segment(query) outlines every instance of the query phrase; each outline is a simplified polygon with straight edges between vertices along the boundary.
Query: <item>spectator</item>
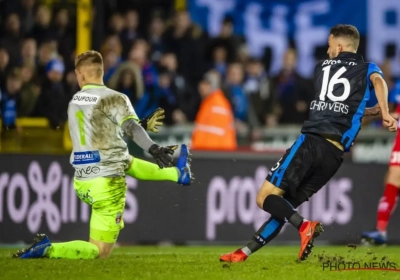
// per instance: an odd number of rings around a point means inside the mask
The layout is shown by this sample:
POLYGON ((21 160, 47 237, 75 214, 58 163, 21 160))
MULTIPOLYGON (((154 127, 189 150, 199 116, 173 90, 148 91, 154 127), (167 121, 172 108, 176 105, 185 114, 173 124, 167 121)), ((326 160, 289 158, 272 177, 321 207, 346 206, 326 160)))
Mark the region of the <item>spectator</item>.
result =
POLYGON ((23 41, 21 51, 21 65, 37 66, 37 45, 35 39, 31 38, 28 38, 23 41))
POLYGON ((7 51, 9 55, 9 63, 12 67, 18 65, 20 57, 20 49, 22 44, 23 36, 20 30, 20 20, 18 14, 12 13, 7 17, 6 28, 3 37, 0 42, 0 46, 4 47, 7 51))
POLYGON ((189 13, 185 11, 179 11, 176 15, 174 24, 166 29, 163 38, 167 52, 171 52, 176 55, 178 62, 178 72, 186 77, 189 83, 196 85, 203 71, 202 55, 201 43, 204 35, 200 27, 192 23, 189 13))
POLYGON ((129 69, 132 73, 134 73, 135 78, 136 92, 138 97, 140 98, 143 96, 144 92, 144 85, 142 76, 142 72, 140 68, 134 61, 130 60, 127 61, 122 63, 116 68, 115 73, 114 73, 109 80, 107 84, 109 88, 116 89, 119 82, 122 74, 125 69, 129 69))
POLYGON ((8 74, 6 80, 6 87, 4 92, 2 92, 2 114, 3 126, 9 129, 16 128, 17 110, 20 103, 20 92, 22 85, 22 81, 21 81, 19 72, 16 70, 14 70, 8 74))
POLYGON ((141 70, 142 75, 144 84, 144 93, 137 106, 138 114, 140 116, 144 116, 149 114, 156 109, 159 105, 159 99, 156 92, 157 88, 158 76, 156 69, 152 63, 148 59, 148 55, 149 47, 146 41, 141 39, 136 41, 131 50, 129 56, 130 61, 139 66, 141 70))
POLYGON ((52 13, 48 7, 44 5, 42 5, 38 7, 38 8, 36 16, 35 23, 29 36, 35 38, 39 46, 40 45, 46 41, 52 40, 56 40, 57 38, 55 32, 51 26, 52 13))
POLYGON ((227 74, 226 84, 224 90, 225 93, 232 105, 234 115, 237 122, 241 122, 243 123, 248 122, 249 108, 249 102, 248 97, 245 92, 243 88, 243 84, 242 84, 244 76, 244 71, 242 65, 238 63, 234 63, 229 66, 227 74))
POLYGON ((111 35, 106 38, 101 48, 101 52, 103 56, 104 60, 104 78, 103 76, 104 83, 108 84, 112 76, 113 76, 122 60, 122 45, 118 36, 116 35, 111 35))
POLYGON ((162 36, 165 28, 165 24, 162 18, 158 17, 154 17, 151 22, 150 25, 149 32, 148 41, 150 45, 150 58, 153 63, 158 63, 164 50, 163 40, 162 36))
POLYGON ((62 9, 57 12, 55 19, 54 31, 57 42, 57 46, 58 52, 62 57, 67 58, 74 52, 75 44, 75 31, 70 25, 70 20, 69 13, 67 9, 62 9))
POLYGON ((254 111, 255 117, 252 124, 254 126, 258 126, 266 124, 270 127, 275 126, 277 122, 276 112, 274 111, 275 101, 275 97, 271 89, 271 86, 266 74, 264 67, 260 61, 256 59, 249 59, 246 69, 247 75, 244 85, 244 89, 249 99, 249 105, 254 111))
POLYGON ((219 35, 215 38, 211 40, 210 45, 207 51, 207 58, 211 58, 216 48, 223 47, 226 51, 226 56, 228 61, 231 62, 237 59, 238 53, 238 46, 244 41, 233 34, 234 29, 233 20, 228 17, 223 21, 219 35))
POLYGON ((71 71, 66 74, 64 84, 64 88, 66 97, 65 102, 63 106, 66 108, 68 107, 68 104, 70 100, 71 100, 73 95, 77 93, 80 89, 75 72, 76 71, 71 71))
POLYGON ((119 60, 121 60, 122 50, 122 45, 120 40, 118 36, 116 35, 109 35, 105 40, 102 45, 101 50, 102 55, 104 56, 108 53, 110 52, 114 52, 118 57, 119 60))
POLYGON ((141 39, 136 41, 131 50, 129 54, 129 59, 140 67, 142 71, 142 75, 144 80, 145 91, 149 93, 149 92, 153 91, 157 83, 157 73, 156 69, 152 63, 148 59, 149 46, 145 40, 141 39))
POLYGON ((52 128, 57 128, 62 125, 63 122, 66 118, 66 108, 62 108, 66 104, 65 100, 67 95, 64 92, 62 81, 65 68, 64 64, 59 60, 55 59, 51 59, 47 64, 45 69, 46 71, 46 77, 42 84, 42 89, 33 113, 33 116, 40 117, 46 117, 49 121, 52 128))
POLYGON ((47 74, 46 68, 49 62, 53 59, 57 58, 58 55, 55 46, 52 42, 44 42, 39 48, 38 56, 37 73, 39 78, 43 79, 47 74))
POLYGON ((40 85, 35 79, 35 69, 33 65, 24 65, 21 69, 21 80, 23 84, 20 92, 20 105, 18 109, 18 116, 24 117, 28 117, 32 116, 35 107, 41 90, 40 85))
POLYGON ((122 31, 120 37, 122 44, 124 47, 122 56, 125 60, 127 58, 129 51, 129 47, 133 44, 135 40, 139 39, 141 37, 137 30, 138 28, 139 20, 139 16, 136 10, 129 10, 125 15, 125 27, 122 31))
POLYGON ((243 44, 239 46, 238 51, 238 62, 239 62, 243 65, 247 65, 249 61, 249 51, 246 45, 244 44, 243 44))
POLYGON ((297 61, 296 53, 294 49, 289 49, 285 54, 283 60, 283 68, 277 76, 273 78, 274 87, 276 90, 280 113, 279 120, 279 124, 302 124, 306 119, 308 117, 309 105, 313 97, 312 84, 297 73, 295 69, 297 61))
MULTIPOLYGON (((177 109, 178 111, 178 102, 176 94, 173 90, 172 83, 172 77, 167 69, 162 69, 159 74, 158 80, 158 84, 156 97, 157 97, 159 103, 159 107, 163 108, 165 112, 165 117, 164 122, 166 125, 170 125, 174 124, 174 114, 177 109)), ((183 124, 185 122, 185 118, 181 118, 182 122, 179 124, 183 124)))
POLYGON ((227 52, 225 48, 221 46, 217 46, 219 47, 214 48, 213 55, 212 69, 216 70, 221 76, 223 78, 225 78, 228 63, 227 62, 227 52))
POLYGON ((111 35, 116 35, 121 36, 121 34, 123 30, 125 25, 125 21, 123 16, 121 14, 117 13, 116 13, 112 15, 109 22, 108 30, 108 34, 111 35))
POLYGON ((136 107, 136 105, 140 97, 138 95, 136 83, 136 77, 134 72, 129 68, 124 68, 126 69, 122 70, 117 81, 117 84, 115 89, 119 92, 123 93, 128 96, 132 104, 132 105, 136 107))
POLYGON ((195 121, 195 126, 192 137, 192 149, 203 150, 234 150, 237 148, 236 133, 234 127, 234 118, 230 103, 219 88, 220 80, 219 74, 215 72, 209 72, 199 84, 199 91, 203 100, 195 121))
POLYGON ((108 84, 112 76, 113 76, 117 69, 121 61, 120 56, 114 51, 108 51, 104 56, 103 54, 104 60, 104 73, 103 80, 105 84, 108 84))
POLYGON ((25 34, 29 34, 34 26, 36 10, 35 9, 35 0, 22 0, 22 9, 20 9, 19 15, 22 20, 22 32, 25 34))
POLYGON ((11 68, 9 64, 9 55, 6 49, 4 48, 0 48, 0 91, 5 89, 7 76, 11 68))
POLYGON ((167 70, 171 79, 171 84, 172 90, 176 95, 178 104, 178 108, 172 114, 173 120, 175 123, 182 124, 188 121, 193 122, 196 116, 197 111, 200 103, 200 98, 197 93, 193 90, 187 82, 185 78, 177 72, 178 66, 176 56, 172 53, 164 53, 160 60, 160 65, 167 70))

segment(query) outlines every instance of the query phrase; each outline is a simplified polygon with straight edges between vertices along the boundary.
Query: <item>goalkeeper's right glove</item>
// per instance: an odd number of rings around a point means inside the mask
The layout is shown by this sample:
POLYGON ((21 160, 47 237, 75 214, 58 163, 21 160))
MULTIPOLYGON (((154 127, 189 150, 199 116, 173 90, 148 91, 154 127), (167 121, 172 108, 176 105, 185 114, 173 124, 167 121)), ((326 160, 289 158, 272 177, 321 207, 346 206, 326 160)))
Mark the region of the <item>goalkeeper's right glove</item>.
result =
POLYGON ((157 133, 158 131, 158 127, 163 125, 163 123, 162 121, 165 117, 164 110, 161 108, 156 109, 156 110, 146 117, 139 121, 139 124, 147 131, 151 131, 157 133))
POLYGON ((149 148, 149 152, 155 160, 158 166, 162 169, 162 168, 171 166, 173 162, 173 160, 171 156, 175 153, 174 152, 178 147, 178 145, 169 146, 165 147, 162 147, 156 144, 154 144, 149 148))

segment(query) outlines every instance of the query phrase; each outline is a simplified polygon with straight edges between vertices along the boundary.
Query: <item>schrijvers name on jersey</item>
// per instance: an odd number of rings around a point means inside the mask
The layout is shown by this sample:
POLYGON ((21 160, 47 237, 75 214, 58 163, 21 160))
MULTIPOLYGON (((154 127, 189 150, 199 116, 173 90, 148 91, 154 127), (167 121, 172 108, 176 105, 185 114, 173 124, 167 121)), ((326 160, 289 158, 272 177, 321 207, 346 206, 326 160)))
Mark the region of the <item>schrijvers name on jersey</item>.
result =
POLYGON ((316 110, 318 111, 329 110, 337 113, 348 114, 349 110, 349 106, 345 104, 338 102, 333 102, 317 101, 313 100, 315 101, 312 101, 310 106, 310 110, 316 110))
POLYGON ((79 93, 74 96, 72 100, 72 103, 80 105, 84 105, 95 104, 98 102, 99 98, 99 97, 88 94, 83 93, 79 93))

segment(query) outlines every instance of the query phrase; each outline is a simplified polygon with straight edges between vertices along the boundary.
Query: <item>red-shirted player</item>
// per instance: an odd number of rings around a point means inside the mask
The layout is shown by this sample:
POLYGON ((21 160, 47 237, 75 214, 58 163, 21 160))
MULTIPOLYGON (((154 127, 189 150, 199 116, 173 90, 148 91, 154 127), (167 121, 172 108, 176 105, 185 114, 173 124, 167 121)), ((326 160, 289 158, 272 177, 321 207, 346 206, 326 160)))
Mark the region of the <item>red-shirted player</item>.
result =
MULTIPOLYGON (((387 236, 386 232, 390 217, 396 207, 400 185, 400 132, 397 132, 396 138, 393 146, 389 163, 389 168, 386 177, 386 186, 383 195, 379 201, 378 208, 376 228, 375 230, 364 232, 362 235, 362 241, 364 244, 383 245, 387 243, 387 236)), ((400 104, 400 79, 395 85, 395 86, 389 97, 389 103, 400 104)), ((397 105, 395 112, 391 115, 398 120, 400 115, 400 105, 397 105)), ((400 128, 400 121, 398 126, 400 128)))

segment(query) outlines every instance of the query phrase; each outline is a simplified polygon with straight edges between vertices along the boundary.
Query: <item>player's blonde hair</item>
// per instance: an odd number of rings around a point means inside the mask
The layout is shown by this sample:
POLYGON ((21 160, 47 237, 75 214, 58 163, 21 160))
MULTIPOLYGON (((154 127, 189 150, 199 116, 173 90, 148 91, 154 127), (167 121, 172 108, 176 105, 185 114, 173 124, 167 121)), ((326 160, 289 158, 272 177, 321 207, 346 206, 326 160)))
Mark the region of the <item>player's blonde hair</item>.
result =
POLYGON ((78 55, 75 60, 75 67, 76 69, 82 66, 97 66, 96 75, 100 76, 103 72, 103 60, 102 56, 99 52, 92 50, 90 50, 85 52, 78 55))

